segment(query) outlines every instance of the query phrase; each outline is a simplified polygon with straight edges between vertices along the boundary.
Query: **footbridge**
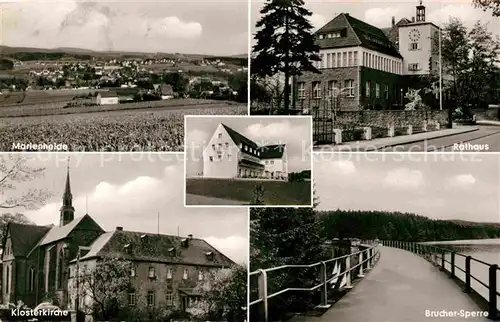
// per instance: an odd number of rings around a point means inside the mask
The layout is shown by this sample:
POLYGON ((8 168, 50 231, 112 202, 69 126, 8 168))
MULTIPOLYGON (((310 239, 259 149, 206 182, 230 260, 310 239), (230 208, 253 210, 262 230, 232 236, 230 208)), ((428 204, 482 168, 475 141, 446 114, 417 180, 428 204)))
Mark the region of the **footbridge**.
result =
POLYGON ((487 263, 475 258, 443 248, 423 243, 392 241, 384 241, 376 244, 363 243, 357 252, 315 263, 307 264, 287 265, 258 270, 250 273, 250 294, 249 309, 251 322, 289 321, 346 322, 381 322, 464 321, 485 321, 500 320, 498 305, 500 282, 498 275, 499 269, 497 264, 487 263))

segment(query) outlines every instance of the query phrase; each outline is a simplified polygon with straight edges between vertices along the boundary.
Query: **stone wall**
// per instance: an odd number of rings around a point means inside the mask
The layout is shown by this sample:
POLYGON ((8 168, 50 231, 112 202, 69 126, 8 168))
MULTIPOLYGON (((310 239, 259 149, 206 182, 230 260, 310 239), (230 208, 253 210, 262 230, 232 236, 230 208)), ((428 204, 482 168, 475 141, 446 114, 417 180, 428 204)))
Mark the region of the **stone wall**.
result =
POLYGON ((419 110, 415 111, 395 110, 383 110, 379 111, 369 110, 363 111, 347 111, 337 112, 336 122, 336 127, 353 126, 353 125, 362 127, 366 126, 371 127, 388 128, 391 124, 396 128, 405 127, 410 124, 415 128, 420 128, 425 121, 437 121, 443 128, 447 123, 447 111, 429 110, 431 111, 419 110))

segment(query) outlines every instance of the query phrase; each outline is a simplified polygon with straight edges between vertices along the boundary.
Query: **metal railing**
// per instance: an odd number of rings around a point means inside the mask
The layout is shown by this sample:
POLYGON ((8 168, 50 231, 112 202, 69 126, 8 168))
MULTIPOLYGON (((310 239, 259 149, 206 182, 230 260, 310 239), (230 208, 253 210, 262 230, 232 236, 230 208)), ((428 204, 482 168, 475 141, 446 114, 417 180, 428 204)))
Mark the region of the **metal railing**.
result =
POLYGON ((491 264, 469 256, 433 245, 414 242, 396 241, 382 241, 382 244, 385 246, 403 249, 427 258, 436 265, 449 274, 450 278, 457 278, 456 273, 457 269, 465 274, 464 285, 464 293, 470 293, 474 290, 471 287, 471 280, 475 281, 488 290, 488 299, 477 292, 476 293, 484 299, 488 304, 488 318, 494 320, 500 320, 500 313, 498 310, 498 298, 500 295, 498 288, 498 284, 497 273, 500 269, 497 264, 491 264), (471 261, 488 267, 488 284, 487 284, 472 274, 471 267, 471 261), (465 269, 458 266, 455 263, 457 257, 463 257, 465 260, 465 269), (445 263, 450 264, 450 270, 446 270, 445 263), (445 255, 450 253, 450 260, 447 260, 445 255))
POLYGON ((256 300, 249 299, 248 309, 256 305, 260 305, 262 310, 262 318, 258 321, 269 322, 269 300, 285 293, 293 291, 304 292, 309 292, 319 290, 321 291, 320 305, 316 307, 325 309, 331 307, 328 303, 328 297, 329 285, 337 286, 337 291, 352 288, 352 284, 353 278, 352 273, 356 268, 358 271, 357 277, 360 278, 364 277, 364 272, 369 270, 377 263, 379 252, 377 245, 359 245, 365 249, 346 255, 307 265, 286 265, 259 270, 249 273, 249 280, 253 277, 258 277, 258 295, 256 300), (270 273, 287 269, 313 269, 319 267, 319 274, 316 276, 320 282, 308 287, 288 287, 269 294, 268 290, 269 274, 270 273), (329 274, 329 269, 333 264, 333 271, 329 274), (357 264, 353 265, 351 263, 357 259, 357 264))

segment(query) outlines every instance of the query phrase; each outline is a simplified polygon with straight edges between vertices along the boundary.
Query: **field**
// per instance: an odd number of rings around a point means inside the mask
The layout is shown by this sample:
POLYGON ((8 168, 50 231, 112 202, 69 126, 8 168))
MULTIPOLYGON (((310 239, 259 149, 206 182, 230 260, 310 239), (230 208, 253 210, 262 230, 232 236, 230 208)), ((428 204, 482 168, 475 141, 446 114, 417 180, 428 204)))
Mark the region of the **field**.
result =
MULTIPOLYGON (((311 205, 311 182, 294 182, 272 181, 257 181, 249 180, 227 179, 186 178, 186 194, 241 201, 244 204, 250 204, 254 198, 254 190, 257 184, 262 184, 264 191, 264 205, 297 206, 302 205, 307 206, 311 205)), ((187 205, 189 205, 189 198, 187 198, 187 205)))
POLYGON ((98 106, 83 106, 64 108, 68 102, 71 102, 73 98, 78 95, 73 94, 70 99, 62 95, 52 96, 48 96, 46 100, 53 100, 50 102, 43 101, 37 104, 21 104, 13 106, 8 106, 0 107, 0 118, 31 116, 41 116, 84 113, 105 112, 125 110, 131 110, 155 108, 174 108, 188 106, 188 107, 195 106, 201 107, 219 106, 229 104, 225 102, 211 100, 191 99, 178 99, 128 103, 122 104, 98 106))
POLYGON ((183 151, 184 137, 184 115, 247 115, 247 105, 228 105, 221 103, 209 105, 174 106, 159 108, 128 110, 115 110, 103 112, 20 117, 0 118, 0 151, 13 151, 13 144, 67 144, 70 151, 173 151, 178 152, 183 151))

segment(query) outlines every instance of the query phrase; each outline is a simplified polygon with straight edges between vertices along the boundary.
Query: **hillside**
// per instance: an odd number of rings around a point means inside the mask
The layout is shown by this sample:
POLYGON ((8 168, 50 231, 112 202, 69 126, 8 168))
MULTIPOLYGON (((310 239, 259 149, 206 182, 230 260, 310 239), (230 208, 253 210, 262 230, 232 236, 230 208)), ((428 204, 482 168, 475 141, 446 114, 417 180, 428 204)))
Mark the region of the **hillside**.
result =
POLYGON ((20 60, 36 56, 40 56, 39 60, 48 59, 46 60, 65 58, 90 59, 91 57, 112 58, 136 58, 159 57, 182 58, 196 60, 204 58, 210 58, 233 61, 248 60, 248 55, 244 54, 240 55, 235 55, 221 56, 201 54, 172 53, 154 52, 111 51, 96 51, 87 49, 67 47, 53 48, 41 48, 19 47, 0 46, 0 55, 14 58, 20 60))

